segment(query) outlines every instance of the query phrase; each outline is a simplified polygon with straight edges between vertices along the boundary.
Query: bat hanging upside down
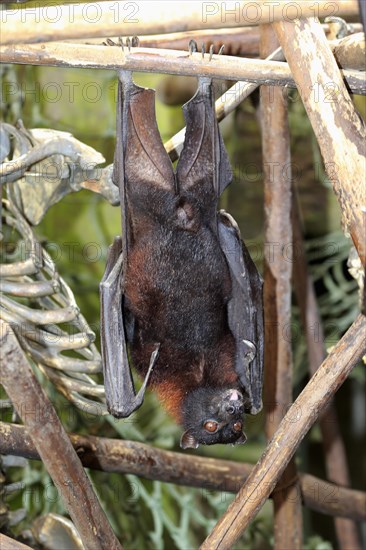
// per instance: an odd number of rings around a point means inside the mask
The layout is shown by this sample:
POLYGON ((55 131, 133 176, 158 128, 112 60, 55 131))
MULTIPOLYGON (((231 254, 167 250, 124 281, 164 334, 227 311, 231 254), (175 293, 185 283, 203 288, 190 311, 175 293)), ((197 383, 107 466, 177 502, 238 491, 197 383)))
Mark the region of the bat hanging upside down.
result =
POLYGON ((116 238, 109 252, 105 274, 101 284, 101 331, 103 364, 107 404, 110 412, 117 417, 127 417, 142 404, 147 383, 158 395, 167 409, 184 428, 181 443, 182 448, 196 448, 199 444, 244 443, 243 413, 256 414, 261 408, 263 349, 262 281, 242 241, 235 221, 224 211, 216 212, 219 197, 231 180, 232 174, 215 115, 211 80, 200 77, 196 94, 183 108, 186 121, 186 132, 183 150, 175 171, 161 140, 155 118, 154 91, 135 86, 130 73, 121 71, 119 81, 117 124, 117 140, 114 163, 114 183, 119 186, 122 212, 122 238, 116 238), (145 380, 136 396, 128 356, 128 352, 136 370, 145 380))

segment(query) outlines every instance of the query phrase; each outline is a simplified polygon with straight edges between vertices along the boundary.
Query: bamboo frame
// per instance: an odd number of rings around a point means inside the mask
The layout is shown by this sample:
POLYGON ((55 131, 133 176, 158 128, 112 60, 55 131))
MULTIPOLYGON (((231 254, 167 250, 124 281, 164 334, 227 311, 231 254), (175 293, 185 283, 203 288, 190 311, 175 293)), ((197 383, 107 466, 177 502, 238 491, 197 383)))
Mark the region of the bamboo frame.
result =
MULTIPOLYGON (((365 262, 365 247, 363 240, 365 225, 361 214, 364 197, 357 184, 364 181, 365 171, 360 164, 360 155, 355 152, 355 147, 363 153, 362 142, 365 137, 365 131, 357 118, 333 56, 323 34, 319 32, 320 24, 305 19, 294 23, 279 20, 275 13, 275 28, 290 65, 272 63, 266 66, 264 62, 213 57, 212 61, 206 56, 161 50, 134 49, 130 52, 118 50, 120 61, 116 61, 116 50, 77 45, 79 58, 73 59, 76 46, 72 44, 50 44, 27 46, 16 44, 19 40, 19 34, 11 33, 11 25, 6 28, 5 40, 16 45, 1 47, 2 61, 46 65, 109 68, 178 74, 203 75, 236 80, 253 80, 258 84, 289 86, 298 86, 320 144, 326 165, 339 158, 339 152, 332 151, 332 143, 342 143, 342 147, 352 158, 351 182, 349 169, 342 166, 339 182, 333 178, 333 184, 340 203, 345 224, 351 234, 363 262, 365 262), (340 132, 334 133, 321 122, 322 111, 306 91, 309 85, 315 84, 312 69, 319 61, 322 77, 318 83, 323 94, 328 82, 334 82, 340 91, 340 100, 327 111, 327 116, 336 120, 340 132), (294 43, 300 49, 304 43, 311 46, 298 57, 294 43)), ((360 315, 347 333, 335 347, 284 418, 262 458, 249 476, 246 484, 239 492, 233 503, 201 548, 227 548, 233 543, 260 508, 275 486, 304 435, 354 365, 364 352, 362 339, 366 326, 366 318, 360 315), (251 483, 262 486, 262 493, 245 502, 246 489, 251 483), (289 422, 300 406, 303 414, 289 430, 289 422)), ((73 30, 65 24, 59 32, 52 28, 52 41, 76 31, 78 36, 89 36, 83 21, 79 20, 81 26, 75 25, 73 30)), ((366 93, 363 76, 351 71, 342 71, 353 91, 366 93)), ((31 41, 43 40, 51 32, 49 28, 37 27, 37 37, 32 29, 23 28, 21 38, 31 41)), ((357 13, 357 2, 338 2, 339 9, 357 13)), ((103 24, 94 28, 95 36, 106 30, 103 36, 118 34, 115 27, 106 29, 103 24)), ((286 493, 292 485, 291 476, 284 480, 281 490, 286 493)), ((174 19, 170 10, 169 29, 176 29, 174 19)), ((320 10, 333 3, 317 2, 320 10)), ((146 30, 146 26, 139 24, 137 33, 146 30)), ((159 32, 160 27, 155 25, 154 32, 159 32)), ((278 2, 282 10, 285 2, 278 2)), ((136 32, 129 25, 129 33, 136 32)), ((259 23, 266 23, 266 19, 260 19, 259 23)), ((283 296, 288 297, 288 288, 283 296)))
POLYGON ((226 27, 242 27, 268 23, 283 19, 292 20, 301 17, 325 17, 333 15, 358 15, 358 0, 339 0, 333 2, 321 0, 315 0, 310 3, 306 0, 300 0, 289 8, 287 0, 279 0, 273 3, 262 0, 255 2, 236 2, 233 8, 224 4, 196 1, 189 2, 177 1, 169 5, 169 11, 161 1, 151 10, 151 2, 143 0, 136 2, 109 2, 93 3, 92 11, 81 4, 71 4, 63 6, 43 7, 33 9, 10 10, 0 13, 2 28, 1 40, 3 44, 13 44, 22 41, 29 43, 87 37, 131 36, 193 30, 222 28, 224 22, 226 27))

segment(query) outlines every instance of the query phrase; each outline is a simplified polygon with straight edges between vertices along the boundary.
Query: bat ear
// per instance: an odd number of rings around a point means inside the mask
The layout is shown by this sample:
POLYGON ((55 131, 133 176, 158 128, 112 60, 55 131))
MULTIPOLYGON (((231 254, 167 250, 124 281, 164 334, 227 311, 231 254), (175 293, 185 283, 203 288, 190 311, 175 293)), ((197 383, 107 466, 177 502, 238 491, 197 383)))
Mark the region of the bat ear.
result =
POLYGON ((246 443, 247 439, 247 437, 243 431, 241 435, 237 440, 236 440, 234 444, 237 445, 241 445, 246 443))
POLYGON ((199 444, 195 437, 194 436, 191 429, 188 429, 182 434, 180 442, 180 447, 183 449, 191 448, 195 449, 198 448, 199 444))

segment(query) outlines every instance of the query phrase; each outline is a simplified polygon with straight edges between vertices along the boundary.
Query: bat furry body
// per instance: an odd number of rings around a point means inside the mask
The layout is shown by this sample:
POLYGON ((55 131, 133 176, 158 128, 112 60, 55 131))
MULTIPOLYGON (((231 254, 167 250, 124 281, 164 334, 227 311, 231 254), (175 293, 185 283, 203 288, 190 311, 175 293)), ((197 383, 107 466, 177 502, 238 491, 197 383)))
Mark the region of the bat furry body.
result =
POLYGON ((216 211, 219 196, 232 179, 231 170, 215 117, 211 81, 200 78, 197 93, 184 107, 187 128, 184 147, 175 172, 163 146, 156 123, 153 91, 136 86, 127 73, 121 73, 117 125, 117 140, 114 168, 114 181, 120 188, 123 234, 113 245, 101 287, 102 309, 102 346, 107 402, 112 413, 118 416, 127 416, 141 404, 145 386, 135 395, 127 353, 128 347, 134 366, 158 394, 168 410, 186 428, 181 441, 183 448, 216 443, 241 443, 246 440, 242 429, 243 412, 257 413, 261 406, 261 394, 263 351, 262 281, 240 238, 239 231, 233 219, 226 213, 216 211), (109 333, 112 326, 118 330, 114 343, 109 333))

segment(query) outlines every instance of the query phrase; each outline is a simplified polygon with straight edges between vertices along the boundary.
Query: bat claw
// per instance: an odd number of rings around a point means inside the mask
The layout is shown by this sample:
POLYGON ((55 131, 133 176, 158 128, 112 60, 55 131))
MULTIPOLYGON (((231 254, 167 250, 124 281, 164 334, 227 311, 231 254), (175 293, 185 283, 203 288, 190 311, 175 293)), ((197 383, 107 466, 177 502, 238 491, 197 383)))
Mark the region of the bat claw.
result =
POLYGON ((205 51, 205 45, 203 42, 201 48, 202 59, 204 59, 205 51))
POLYGON ((118 42, 116 42, 109 38, 107 38, 105 42, 102 42, 103 45, 108 46, 117 46, 121 47, 122 51, 124 51, 124 46, 126 45, 127 46, 129 51, 131 51, 131 47, 138 47, 140 42, 139 38, 137 36, 133 36, 132 38, 127 37, 126 39, 126 43, 125 45, 122 37, 118 37, 118 42))
POLYGON ((195 40, 191 39, 189 42, 189 48, 188 46, 189 51, 189 55, 192 55, 192 53, 197 52, 198 48, 197 43, 195 40))
POLYGON ((209 61, 211 61, 213 56, 214 50, 214 46, 212 43, 209 49, 209 61))
POLYGON ((352 31, 352 25, 349 25, 343 18, 336 16, 329 16, 324 19, 324 23, 328 23, 331 34, 335 33, 335 38, 340 39, 345 37, 349 35, 352 31))
POLYGON ((106 41, 105 41, 101 43, 105 46, 117 46, 117 45, 112 39, 108 38, 107 37, 106 41))
POLYGON ((220 48, 218 52, 218 55, 221 55, 223 52, 225 47, 224 43, 220 48))

